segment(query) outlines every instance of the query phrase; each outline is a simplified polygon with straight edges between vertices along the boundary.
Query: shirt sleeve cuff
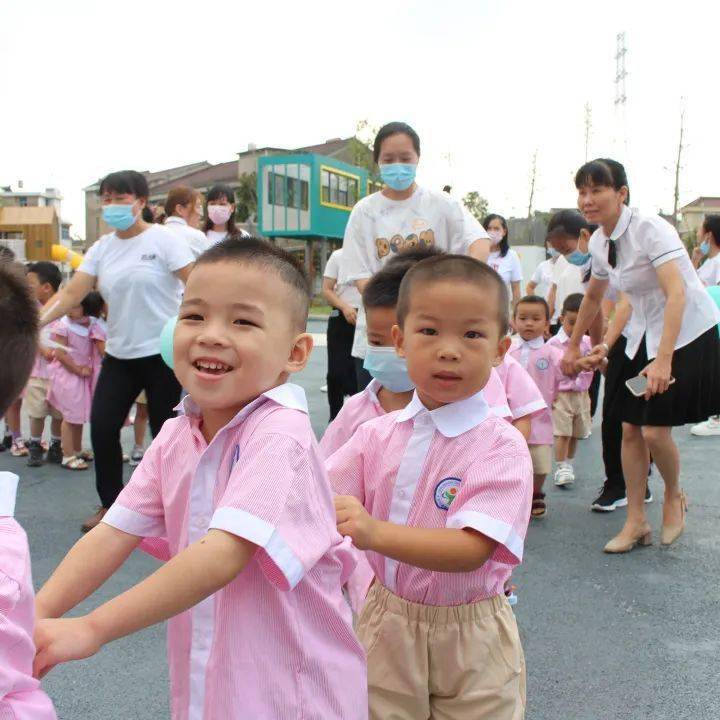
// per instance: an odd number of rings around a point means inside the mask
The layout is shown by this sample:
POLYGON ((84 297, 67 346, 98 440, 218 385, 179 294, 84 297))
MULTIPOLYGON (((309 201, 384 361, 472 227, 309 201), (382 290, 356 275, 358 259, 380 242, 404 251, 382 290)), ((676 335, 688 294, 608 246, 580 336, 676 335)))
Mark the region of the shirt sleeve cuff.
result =
POLYGON ((514 409, 513 408, 512 417, 516 420, 525 416, 534 414, 547 408, 547 405, 544 400, 540 399, 527 404, 514 409))
POLYGON ((101 521, 124 532, 141 537, 164 537, 166 532, 164 520, 161 518, 145 515, 118 504, 114 503, 101 521))
POLYGON ((652 265, 657 268, 670 261, 681 257, 688 254, 684 248, 675 248, 663 253, 651 260, 652 265))
POLYGON ((281 585, 283 589, 292 590, 304 576, 305 570, 300 560, 283 538, 275 526, 243 510, 229 507, 221 507, 216 510, 211 520, 209 527, 213 529, 219 529, 245 539, 263 549, 281 573, 283 581, 281 585))
POLYGON ((494 540, 504 547, 507 552, 501 554, 497 561, 515 564, 522 563, 524 542, 511 526, 505 522, 481 512, 470 510, 462 510, 449 518, 445 527, 457 529, 471 528, 494 540))

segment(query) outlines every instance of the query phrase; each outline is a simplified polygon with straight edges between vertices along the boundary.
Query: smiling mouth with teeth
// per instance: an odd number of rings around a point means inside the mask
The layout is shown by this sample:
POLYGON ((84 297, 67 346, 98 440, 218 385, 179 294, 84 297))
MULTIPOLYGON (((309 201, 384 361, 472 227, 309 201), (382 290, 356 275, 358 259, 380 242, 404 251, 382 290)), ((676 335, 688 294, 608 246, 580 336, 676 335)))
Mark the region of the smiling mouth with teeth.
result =
POLYGON ((223 363, 217 361, 201 360, 197 360, 192 364, 195 368, 205 373, 218 375, 226 373, 232 370, 232 367, 223 363))

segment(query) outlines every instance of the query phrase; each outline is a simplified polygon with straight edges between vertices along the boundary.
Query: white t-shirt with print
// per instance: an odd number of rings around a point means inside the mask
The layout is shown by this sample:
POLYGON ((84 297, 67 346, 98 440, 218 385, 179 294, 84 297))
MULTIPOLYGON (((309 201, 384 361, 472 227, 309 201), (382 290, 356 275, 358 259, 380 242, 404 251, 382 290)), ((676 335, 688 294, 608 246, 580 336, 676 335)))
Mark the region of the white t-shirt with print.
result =
POLYGON ((497 251, 491 252, 488 258, 487 264, 495 270, 509 287, 511 282, 522 282, 523 278, 521 262, 518 255, 513 249, 509 249, 507 253, 504 257, 497 251))
POLYGON ((582 281, 588 276, 592 260, 590 260, 582 267, 571 264, 566 260, 564 256, 560 256, 555 263, 551 283, 556 286, 555 309, 555 316, 558 317, 562 310, 563 303, 569 295, 577 293, 584 294, 586 289, 586 283, 582 281))
POLYGON ((708 258, 700 267, 697 272, 700 279, 706 287, 720 284, 720 254, 712 258, 708 258))
POLYGON ((85 256, 79 270, 97 278, 97 287, 108 305, 106 353, 116 358, 131 359, 155 355, 160 352, 160 334, 167 320, 178 312, 183 284, 173 273, 193 262, 194 257, 187 243, 179 242, 177 236, 163 226, 152 225, 146 230, 133 238, 121 239, 114 232, 103 236, 93 244, 85 256))
MULTIPOLYGON (((344 284, 336 283, 335 292, 341 299, 350 304, 353 308, 358 309, 362 303, 360 292, 353 282, 344 284)), ((341 248, 331 253, 327 261, 323 276, 337 281, 340 274, 343 250, 341 248)))
MULTIPOLYGON (((465 214, 462 204, 448 194, 418 186, 411 197, 403 201, 390 200, 381 191, 362 198, 354 207, 349 218, 344 235, 342 264, 338 282, 346 283, 369 278, 384 266, 388 260, 402 250, 414 247, 433 246, 448 253, 467 254, 469 248, 476 240, 489 237, 475 218, 465 214)), ((362 307, 358 317, 352 354, 356 357, 364 358, 367 346, 365 317, 362 307)))

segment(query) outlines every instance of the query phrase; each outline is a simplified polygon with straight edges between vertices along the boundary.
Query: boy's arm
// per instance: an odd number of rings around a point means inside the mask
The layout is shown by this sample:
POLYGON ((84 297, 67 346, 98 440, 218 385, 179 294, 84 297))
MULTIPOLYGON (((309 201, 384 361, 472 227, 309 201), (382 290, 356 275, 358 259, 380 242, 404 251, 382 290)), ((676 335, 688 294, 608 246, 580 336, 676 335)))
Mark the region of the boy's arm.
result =
POLYGON ((351 537, 356 547, 362 550, 371 550, 404 563, 433 571, 448 572, 470 572, 482 566, 495 551, 498 543, 490 538, 471 529, 431 528, 411 527, 378 520, 371 516, 357 498, 350 496, 340 496, 335 498, 338 531, 343 535, 351 537))
POLYGON ((68 553, 55 571, 36 596, 36 615, 38 619, 60 617, 89 596, 97 589, 120 567, 140 541, 140 537, 123 532, 104 523, 100 524, 77 542, 68 553))
POLYGON ((88 657, 98 651, 104 644, 170 618, 194 606, 232 581, 252 558, 257 546, 242 538, 220 530, 211 529, 203 538, 180 553, 139 584, 104 604, 87 616, 63 620, 47 620, 39 623, 36 633, 37 656, 35 666, 35 675, 41 677, 55 665, 61 662, 88 657))

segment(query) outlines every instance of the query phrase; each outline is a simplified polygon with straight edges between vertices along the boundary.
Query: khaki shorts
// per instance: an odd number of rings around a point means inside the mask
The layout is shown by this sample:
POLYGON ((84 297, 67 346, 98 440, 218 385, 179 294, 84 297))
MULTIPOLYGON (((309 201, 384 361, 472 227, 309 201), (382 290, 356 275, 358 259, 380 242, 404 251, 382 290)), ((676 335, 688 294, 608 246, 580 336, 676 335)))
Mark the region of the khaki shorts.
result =
POLYGON ((520 720, 525 717, 525 662, 515 617, 505 597, 499 596, 465 605, 445 607, 420 605, 401 599, 376 582, 371 589, 358 622, 357 633, 367 652, 370 720, 417 720, 423 718, 452 718, 456 720, 520 720))
POLYGON ((536 475, 545 475, 549 474, 552 468, 552 445, 528 445, 532 461, 533 469, 533 473, 536 475))
POLYGON ((35 419, 45 419, 48 415, 53 419, 58 420, 62 420, 62 414, 47 402, 47 397, 49 386, 49 380, 43 378, 31 377, 26 387, 23 402, 23 407, 26 411, 29 417, 35 419))
POLYGON ((590 398, 588 392, 560 392, 554 404, 552 413, 555 436, 568 437, 582 439, 588 437, 591 427, 590 398))

